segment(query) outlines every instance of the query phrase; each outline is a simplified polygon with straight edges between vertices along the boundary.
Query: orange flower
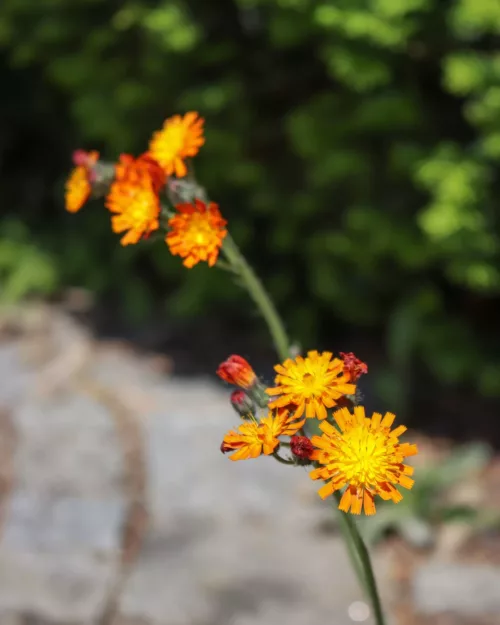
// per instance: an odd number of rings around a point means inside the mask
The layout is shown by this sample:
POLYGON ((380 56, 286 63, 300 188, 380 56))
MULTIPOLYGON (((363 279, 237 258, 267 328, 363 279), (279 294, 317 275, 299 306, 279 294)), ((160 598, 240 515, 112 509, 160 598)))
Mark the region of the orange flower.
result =
POLYGON ((99 153, 95 151, 87 152, 78 149, 73 155, 73 159, 76 166, 69 175, 65 187, 65 206, 67 211, 73 213, 78 212, 91 196, 92 188, 93 168, 99 157, 99 153))
POLYGON ((231 355, 227 360, 220 364, 217 370, 217 375, 222 379, 228 383, 245 389, 251 388, 257 380, 257 377, 254 371, 248 362, 242 357, 238 355, 231 355))
POLYGON ((148 235, 159 227, 160 202, 158 196, 158 191, 165 182, 165 175, 157 163, 147 155, 143 155, 135 159, 129 155, 125 154, 120 156, 120 160, 115 169, 115 179, 111 186, 110 191, 106 199, 106 206, 113 213, 112 222, 113 232, 118 233, 127 231, 121 240, 121 245, 136 244, 141 238, 148 235))
POLYGON ((304 425, 304 420, 298 421, 294 415, 290 415, 287 411, 274 412, 269 411, 268 415, 261 419, 259 423, 254 420, 250 422, 243 423, 237 430, 228 432, 224 438, 221 447, 221 452, 236 451, 229 458, 234 461, 258 457, 260 454, 271 455, 280 443, 278 437, 283 435, 292 436, 304 425))
POLYGON ((163 168, 168 176, 174 173, 178 177, 185 177, 187 170, 184 159, 195 156, 204 143, 203 130, 204 119, 198 116, 198 112, 189 112, 183 116, 176 115, 166 120, 161 130, 154 133, 149 145, 149 153, 163 168))
POLYGON ((321 420, 327 418, 327 408, 332 408, 343 395, 355 393, 355 385, 349 383, 349 378, 344 372, 344 363, 336 358, 332 360, 332 353, 326 352, 320 354, 316 351, 309 351, 306 358, 299 356, 294 360, 288 359, 282 364, 275 365, 275 369, 278 374, 275 379, 276 387, 265 389, 270 396, 279 395, 268 405, 272 408, 293 404, 297 406, 295 415, 300 416, 305 412, 307 419, 316 417, 321 420))
POLYGON ((319 494, 323 499, 346 486, 339 505, 340 510, 360 514, 363 507, 365 515, 373 515, 376 511, 374 500, 376 494, 385 500, 391 500, 396 503, 402 500, 402 494, 395 488, 395 484, 411 490, 414 482, 410 477, 413 473, 413 467, 403 464, 403 460, 418 453, 417 445, 399 442, 399 438, 406 430, 406 426, 400 426, 391 431, 395 415, 387 412, 384 417, 377 412, 370 418, 366 418, 364 408, 357 405, 352 415, 346 407, 336 411, 333 415, 339 429, 325 421, 321 423, 322 436, 312 436, 311 442, 317 448, 310 457, 323 466, 310 472, 310 478, 324 480, 328 482, 319 490, 319 494))
POLYGON ((207 261, 210 267, 216 263, 223 240, 227 234, 227 230, 223 227, 228 223, 222 218, 217 204, 212 202, 207 205, 196 198, 194 204, 186 203, 177 205, 175 209, 179 212, 167 222, 171 230, 167 235, 165 240, 172 254, 184 258, 183 265, 190 268, 201 261, 207 261))
POLYGON ((154 190, 157 194, 165 184, 166 180, 166 174, 158 163, 148 153, 144 153, 136 159, 132 156, 127 154, 122 154, 119 161, 115 167, 115 180, 126 181, 132 185, 141 185, 151 183, 154 190))
POLYGON ((236 451, 229 458, 234 461, 252 458, 255 458, 262 454, 263 448, 263 434, 259 424, 255 421, 242 423, 236 431, 231 431, 226 434, 221 445, 221 450, 224 454, 230 451, 236 451))

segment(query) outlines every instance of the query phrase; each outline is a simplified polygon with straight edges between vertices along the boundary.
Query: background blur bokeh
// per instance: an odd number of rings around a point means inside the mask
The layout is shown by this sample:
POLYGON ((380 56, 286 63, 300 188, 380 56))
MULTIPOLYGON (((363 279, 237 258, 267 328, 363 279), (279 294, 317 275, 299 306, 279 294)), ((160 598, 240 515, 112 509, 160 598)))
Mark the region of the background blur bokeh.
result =
MULTIPOLYGON (((54 294, 71 285, 81 285, 115 304, 125 317, 140 322, 152 314, 197 320, 208 318, 229 319, 249 309, 241 292, 204 266, 187 272, 161 243, 121 248, 109 227, 109 218, 99 201, 72 217, 63 210, 63 187, 73 148, 97 149, 111 161, 122 151, 143 152, 150 135, 169 115, 197 109, 206 119, 206 143, 196 160, 196 174, 229 221, 232 233, 265 280, 287 320, 291 334, 303 345, 358 350, 362 359, 381 363, 373 377, 376 393, 396 411, 419 412, 417 424, 436 422, 441 410, 453 414, 445 433, 467 435, 467 414, 477 405, 491 426, 500 393, 500 335, 497 331, 500 285, 498 221, 500 214, 500 4, 493 0, 53 0, 2 0, 0 11, 0 273, 4 303, 33 294, 54 294)), ((494 434, 476 422, 480 434, 494 434)))

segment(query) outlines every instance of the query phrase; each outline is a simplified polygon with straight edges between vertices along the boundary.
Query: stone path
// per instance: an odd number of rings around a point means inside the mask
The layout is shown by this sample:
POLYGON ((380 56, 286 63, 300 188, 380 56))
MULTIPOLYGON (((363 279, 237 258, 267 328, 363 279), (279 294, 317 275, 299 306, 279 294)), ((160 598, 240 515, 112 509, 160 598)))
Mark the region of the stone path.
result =
MULTIPOLYGON (((237 422, 228 403, 229 390, 208 379, 180 380, 160 372, 159 362, 114 346, 96 344, 82 328, 65 316, 46 309, 10 322, 22 324, 22 332, 15 336, 9 325, 0 346, 0 625, 278 625, 347 625, 356 621, 371 623, 339 536, 319 531, 332 510, 315 495, 316 485, 309 480, 304 469, 284 467, 267 458, 233 464, 218 451, 222 435, 237 422)), ((417 578, 415 592, 430 613, 440 608, 439 595, 428 591, 439 583, 439 571, 417 578)), ((387 566, 382 558, 375 559, 384 594, 390 599, 387 566)))

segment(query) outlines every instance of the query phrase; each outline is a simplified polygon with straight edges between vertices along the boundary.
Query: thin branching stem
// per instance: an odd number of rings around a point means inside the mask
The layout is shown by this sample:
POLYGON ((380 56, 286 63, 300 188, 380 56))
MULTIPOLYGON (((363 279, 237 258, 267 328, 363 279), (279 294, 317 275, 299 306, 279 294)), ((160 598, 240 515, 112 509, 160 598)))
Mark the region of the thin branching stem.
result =
POLYGON ((263 286, 260 280, 256 275, 239 250, 232 238, 228 234, 224 241, 223 250, 229 263, 236 269, 241 279, 243 284, 254 301, 267 324, 280 358, 284 360, 290 356, 289 341, 284 325, 270 297, 263 286))

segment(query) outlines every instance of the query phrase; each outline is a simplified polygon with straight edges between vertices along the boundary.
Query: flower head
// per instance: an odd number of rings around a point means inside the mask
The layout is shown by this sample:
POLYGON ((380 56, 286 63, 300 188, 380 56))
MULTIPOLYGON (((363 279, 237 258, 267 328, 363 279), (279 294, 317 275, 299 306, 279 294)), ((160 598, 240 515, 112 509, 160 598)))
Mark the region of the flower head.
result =
POLYGON ((201 261, 207 261, 210 267, 216 263, 223 240, 227 234, 225 227, 227 222, 222 218, 217 204, 212 202, 207 205, 196 198, 194 204, 188 203, 176 205, 177 214, 169 220, 168 224, 171 230, 166 237, 166 241, 173 255, 178 255, 184 259, 183 265, 190 268, 201 261))
POLYGON ((257 377, 254 371, 248 362, 242 357, 238 355, 232 355, 220 364, 217 370, 217 375, 222 379, 228 383, 245 389, 251 388, 257 380, 257 377))
POLYGON ((143 237, 148 235, 159 227, 160 205, 158 195, 158 191, 165 182, 165 176, 158 164, 147 155, 143 155, 137 158, 123 154, 115 168, 115 177, 106 200, 106 206, 113 213, 112 220, 112 230, 117 233, 126 232, 121 241, 122 245, 136 243, 143 237))
POLYGON ((368 373, 368 367, 366 363, 357 358, 353 352, 346 353, 340 352, 340 356, 344 363, 344 372, 348 375, 351 382, 355 382, 364 374, 368 373))
POLYGON ((351 394, 355 392, 355 385, 349 383, 349 379, 344 370, 344 365, 342 361, 336 358, 332 360, 332 353, 326 352, 320 354, 316 351, 309 351, 306 359, 298 355, 295 360, 287 359, 283 364, 275 365, 275 370, 278 374, 275 379, 276 387, 265 390, 270 396, 279 395, 276 399, 270 402, 270 407, 279 407, 294 403, 297 407, 295 415, 300 416, 305 412, 307 418, 325 419, 327 415, 327 408, 333 407, 339 398, 346 394, 351 394))
POLYGON ((231 431, 226 434, 221 445, 221 452, 226 453, 232 451, 236 452, 229 457, 234 461, 258 457, 263 451, 263 442, 262 431, 259 425, 256 421, 244 422, 236 431, 231 431))
POLYGON ((322 436, 312 436, 312 444, 317 448, 310 458, 324 466, 314 470, 309 474, 312 479, 321 479, 327 482, 319 491, 320 497, 325 498, 346 486, 338 509, 360 515, 362 507, 366 515, 376 514, 374 498, 378 494, 383 500, 401 501, 402 496, 395 486, 399 485, 410 490, 414 482, 410 477, 413 473, 413 468, 402 463, 405 458, 417 454, 417 446, 406 443, 399 443, 399 438, 407 429, 402 425, 391 431, 395 415, 387 412, 384 417, 377 412, 370 418, 366 418, 364 408, 358 405, 352 414, 346 407, 334 412, 334 417, 339 429, 327 422, 321 423, 322 436))
POLYGON ((228 432, 224 438, 221 447, 222 452, 235 451, 229 458, 234 461, 258 457, 260 454, 269 455, 275 451, 279 444, 279 436, 285 435, 292 436, 304 425, 304 420, 297 420, 296 415, 291 415, 286 411, 275 412, 269 411, 268 415, 258 422, 255 420, 244 423, 235 431, 228 432))
POLYGON ((115 180, 132 185, 143 186, 150 184, 157 194, 165 184, 167 176, 161 167, 147 152, 136 158, 128 154, 122 154, 118 162, 115 167, 115 180))
POLYGON ((204 144, 203 129, 204 119, 198 116, 197 112, 189 112, 183 116, 176 115, 166 120, 161 130, 154 133, 149 145, 149 153, 162 167, 168 175, 174 174, 178 177, 185 177, 187 170, 184 160, 197 154, 200 148, 204 144))
POLYGON ((79 211, 89 198, 92 192, 93 168, 99 157, 99 153, 95 151, 88 152, 81 150, 76 150, 73 155, 73 161, 76 166, 70 174, 67 180, 65 188, 65 207, 68 212, 75 213, 79 211))

